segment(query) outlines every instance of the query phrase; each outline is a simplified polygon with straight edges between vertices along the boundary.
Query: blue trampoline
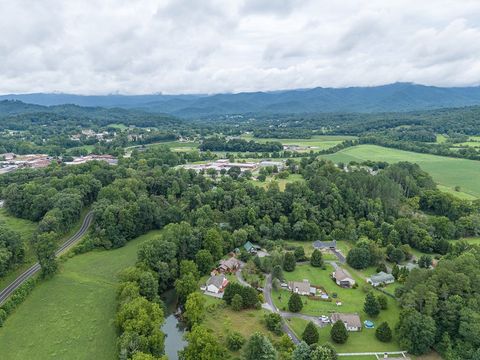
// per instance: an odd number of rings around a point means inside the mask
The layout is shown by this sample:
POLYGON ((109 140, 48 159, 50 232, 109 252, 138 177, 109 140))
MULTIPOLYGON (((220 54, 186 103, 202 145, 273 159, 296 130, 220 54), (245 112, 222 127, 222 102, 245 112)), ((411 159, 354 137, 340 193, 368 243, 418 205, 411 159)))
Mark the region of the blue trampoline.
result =
POLYGON ((373 322, 369 320, 365 320, 364 323, 365 328, 370 329, 374 328, 374 324, 373 322))

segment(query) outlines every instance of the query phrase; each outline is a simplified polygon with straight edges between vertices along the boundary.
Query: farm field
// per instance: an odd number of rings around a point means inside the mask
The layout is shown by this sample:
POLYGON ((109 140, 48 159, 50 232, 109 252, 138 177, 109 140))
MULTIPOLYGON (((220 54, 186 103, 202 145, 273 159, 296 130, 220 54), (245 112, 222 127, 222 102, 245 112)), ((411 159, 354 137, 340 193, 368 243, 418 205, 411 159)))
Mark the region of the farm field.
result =
POLYGON ((423 154, 388 148, 372 145, 360 145, 342 150, 334 154, 321 156, 336 162, 342 162, 347 163, 351 161, 356 161, 358 162, 367 160, 380 161, 385 161, 393 163, 403 161, 408 161, 417 163, 422 169, 428 172, 439 185, 441 185, 441 189, 460 196, 480 197, 480 183, 478 180, 480 177, 480 161, 445 157, 427 154, 423 154), (460 186, 461 192, 455 192, 455 186, 460 186))
POLYGON ((345 140, 355 139, 356 137, 352 136, 330 135, 319 135, 313 136, 309 139, 294 139, 260 138, 256 138, 251 135, 242 135, 242 138, 246 140, 253 140, 256 142, 263 143, 269 141, 274 141, 282 143, 282 145, 292 145, 316 147, 315 151, 327 149, 336 145, 340 143, 345 140))
POLYGON ((0 348, 2 348, 2 359, 50 359, 54 358, 67 359, 114 359, 116 350, 116 332, 114 321, 116 306, 116 295, 117 273, 122 269, 135 263, 138 246, 143 242, 154 237, 160 231, 154 231, 129 242, 123 248, 107 251, 95 251, 70 258, 62 264, 60 272, 50 280, 40 283, 21 306, 8 318, 0 332, 0 348))

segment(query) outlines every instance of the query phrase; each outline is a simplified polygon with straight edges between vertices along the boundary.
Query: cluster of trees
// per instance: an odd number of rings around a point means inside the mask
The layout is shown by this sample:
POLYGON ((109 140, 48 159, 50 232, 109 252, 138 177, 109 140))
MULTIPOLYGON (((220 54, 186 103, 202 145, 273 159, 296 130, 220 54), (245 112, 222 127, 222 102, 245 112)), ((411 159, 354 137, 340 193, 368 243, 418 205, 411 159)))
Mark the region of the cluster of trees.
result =
POLYGON ((22 263, 25 257, 26 245, 18 232, 8 229, 5 225, 0 224, 0 278, 17 265, 22 263))
POLYGON ((264 143, 256 142, 252 140, 248 141, 244 139, 239 139, 235 138, 227 140, 227 139, 219 137, 210 137, 203 140, 202 144, 200 146, 200 150, 205 151, 217 151, 240 152, 279 152, 284 148, 280 142, 276 142, 268 141, 264 143))
POLYGON ((44 169, 19 171, 3 175, 1 179, 1 184, 3 188, 2 194, 6 211, 14 216, 38 222, 38 226, 30 245, 23 243, 17 235, 8 231, 3 232, 0 242, 0 249, 4 248, 1 258, 0 274, 23 261, 26 245, 32 246, 42 267, 43 276, 50 275, 56 271, 55 254, 58 244, 58 239, 70 229, 79 220, 83 208, 87 207, 95 201, 101 188, 113 178, 113 170, 103 163, 91 163, 77 167, 62 167, 58 165, 44 169))
POLYGON ((479 305, 480 291, 478 270, 480 266, 480 251, 478 247, 459 244, 442 259, 434 269, 416 269, 411 272, 403 287, 400 302, 403 309, 397 329, 398 337, 402 346, 414 354, 423 354, 433 347, 447 360, 461 359, 471 360, 480 358, 480 309, 479 305))

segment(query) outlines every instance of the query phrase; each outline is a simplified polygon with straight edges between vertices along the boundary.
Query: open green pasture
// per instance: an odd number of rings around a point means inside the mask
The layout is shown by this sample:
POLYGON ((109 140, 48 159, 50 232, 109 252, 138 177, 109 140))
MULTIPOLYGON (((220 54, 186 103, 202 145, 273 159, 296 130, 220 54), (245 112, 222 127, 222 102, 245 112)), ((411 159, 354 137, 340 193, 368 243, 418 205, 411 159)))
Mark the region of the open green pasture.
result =
POLYGON ((446 157, 412 152, 382 147, 374 145, 361 145, 344 149, 334 154, 322 156, 335 162, 341 162, 348 163, 352 161, 362 162, 367 160, 378 161, 384 161, 392 163, 403 161, 407 161, 417 163, 420 167, 431 175, 437 184, 441 185, 441 190, 445 191, 465 197, 476 198, 480 197, 480 161, 446 157), (454 190, 455 186, 460 186, 460 192, 454 190))
MULTIPOLYGON (((253 140, 260 143, 271 142, 279 142, 283 145, 296 145, 304 147, 314 147, 314 149, 310 149, 316 151, 327 149, 336 145, 340 143, 345 140, 350 140, 356 138, 354 136, 332 135, 317 135, 313 136, 309 139, 299 139, 265 138, 256 138, 251 135, 242 135, 242 138, 246 140, 253 140)), ((311 151, 308 148, 306 151, 311 151)))
POLYGON ((21 306, 8 318, 0 332, 0 342, 1 356, 3 360, 16 359, 20 360, 27 359, 114 359, 116 355, 116 331, 114 323, 116 308, 116 297, 117 275, 119 271, 135 263, 137 248, 143 242, 156 236, 159 232, 154 231, 129 242, 123 248, 107 251, 94 251, 67 259, 61 266, 60 272, 51 279, 40 282, 21 306))

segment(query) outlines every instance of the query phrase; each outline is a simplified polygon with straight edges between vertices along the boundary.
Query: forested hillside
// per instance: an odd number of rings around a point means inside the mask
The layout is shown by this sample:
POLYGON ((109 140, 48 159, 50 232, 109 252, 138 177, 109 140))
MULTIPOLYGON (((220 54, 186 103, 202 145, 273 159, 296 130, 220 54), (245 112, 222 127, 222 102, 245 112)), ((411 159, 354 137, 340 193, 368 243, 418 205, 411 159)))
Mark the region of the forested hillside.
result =
POLYGON ((386 112, 420 110, 468 106, 480 104, 480 88, 476 87, 452 88, 444 88, 406 83, 396 83, 388 85, 368 87, 334 88, 320 88, 266 92, 206 95, 148 95, 126 96, 116 95, 94 96, 84 96, 65 94, 40 94, 8 95, 0 96, 0 99, 14 99, 36 104, 47 105, 75 104, 85 106, 97 106, 131 108, 136 108, 151 112, 167 113, 190 118, 229 114, 261 113, 266 114, 276 114, 328 112, 386 112))

